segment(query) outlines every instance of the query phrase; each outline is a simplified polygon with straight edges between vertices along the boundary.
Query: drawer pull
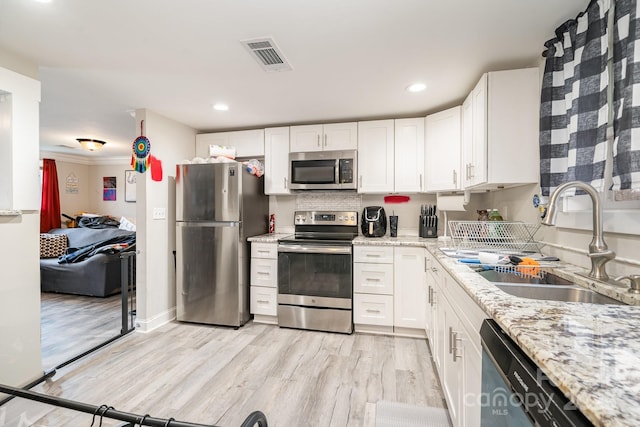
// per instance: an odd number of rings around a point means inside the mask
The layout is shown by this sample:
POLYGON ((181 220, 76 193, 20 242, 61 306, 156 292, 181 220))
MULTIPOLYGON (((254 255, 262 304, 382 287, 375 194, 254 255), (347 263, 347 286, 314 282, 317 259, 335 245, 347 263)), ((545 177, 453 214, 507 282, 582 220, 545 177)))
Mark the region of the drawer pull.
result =
POLYGON ((364 256, 369 257, 379 258, 381 255, 377 253, 369 253, 364 256))
POLYGON ((270 302, 267 300, 257 300, 258 303, 268 304, 270 302))
POLYGON ((367 277, 366 280, 368 282, 379 282, 382 281, 378 278, 371 278, 367 277))
POLYGON ((260 271, 255 272, 259 275, 269 275, 271 274, 270 272, 260 271))
POLYGON ((371 313, 379 313, 382 311, 375 309, 366 309, 366 312, 371 313))

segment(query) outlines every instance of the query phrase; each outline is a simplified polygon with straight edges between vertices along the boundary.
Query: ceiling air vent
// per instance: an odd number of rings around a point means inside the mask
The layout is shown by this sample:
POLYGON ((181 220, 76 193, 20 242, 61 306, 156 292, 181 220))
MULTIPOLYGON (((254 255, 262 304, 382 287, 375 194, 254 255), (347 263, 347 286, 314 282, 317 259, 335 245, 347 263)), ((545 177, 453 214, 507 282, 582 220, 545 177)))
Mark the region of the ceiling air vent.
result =
POLYGON ((265 71, 270 72, 288 71, 293 69, 275 43, 271 38, 258 38, 260 39, 255 39, 240 41, 261 65, 265 71))

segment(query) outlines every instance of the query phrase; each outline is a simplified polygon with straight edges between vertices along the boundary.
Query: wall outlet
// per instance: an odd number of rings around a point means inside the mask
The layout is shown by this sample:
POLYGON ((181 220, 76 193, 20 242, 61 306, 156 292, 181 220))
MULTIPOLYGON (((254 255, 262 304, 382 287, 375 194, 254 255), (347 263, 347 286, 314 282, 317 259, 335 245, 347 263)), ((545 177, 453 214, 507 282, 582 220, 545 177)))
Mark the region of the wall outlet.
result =
POLYGON ((155 207, 157 208, 153 208, 153 219, 156 220, 166 219, 166 210, 165 208, 161 208, 155 207))

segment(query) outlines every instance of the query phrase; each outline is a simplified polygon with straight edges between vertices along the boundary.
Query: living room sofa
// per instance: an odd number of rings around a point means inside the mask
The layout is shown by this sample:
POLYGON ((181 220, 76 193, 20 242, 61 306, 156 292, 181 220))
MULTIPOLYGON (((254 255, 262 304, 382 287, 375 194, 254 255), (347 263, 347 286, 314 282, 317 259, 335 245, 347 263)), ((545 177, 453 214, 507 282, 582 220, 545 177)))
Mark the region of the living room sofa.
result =
POLYGON ((63 228, 50 230, 47 234, 59 235, 66 234, 68 243, 67 255, 62 257, 66 261, 60 262, 61 257, 40 258, 41 285, 41 291, 102 297, 106 297, 118 293, 121 288, 121 268, 120 251, 129 250, 135 247, 135 232, 114 228, 82 228, 63 228), (128 242, 123 245, 116 242, 128 242))

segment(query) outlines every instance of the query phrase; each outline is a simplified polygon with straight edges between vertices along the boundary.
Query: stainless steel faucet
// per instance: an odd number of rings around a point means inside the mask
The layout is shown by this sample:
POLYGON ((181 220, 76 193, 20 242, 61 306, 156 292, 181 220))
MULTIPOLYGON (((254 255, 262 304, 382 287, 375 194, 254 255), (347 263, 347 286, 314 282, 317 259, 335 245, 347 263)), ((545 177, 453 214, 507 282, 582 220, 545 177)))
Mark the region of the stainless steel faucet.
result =
POLYGON ((609 277, 606 271, 605 264, 609 261, 615 258, 615 252, 609 249, 603 238, 602 213, 602 207, 598 193, 591 185, 578 181, 572 181, 559 185, 552 194, 549 201, 547 214, 541 224, 550 226, 555 224, 556 208, 558 198, 566 189, 574 187, 584 190, 590 197, 593 205, 592 215, 593 221, 593 237, 589 247, 589 251, 588 255, 591 261, 591 270, 587 276, 600 281, 608 281, 609 277))

